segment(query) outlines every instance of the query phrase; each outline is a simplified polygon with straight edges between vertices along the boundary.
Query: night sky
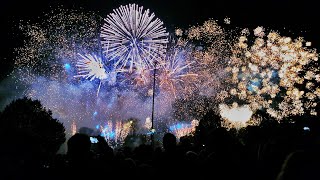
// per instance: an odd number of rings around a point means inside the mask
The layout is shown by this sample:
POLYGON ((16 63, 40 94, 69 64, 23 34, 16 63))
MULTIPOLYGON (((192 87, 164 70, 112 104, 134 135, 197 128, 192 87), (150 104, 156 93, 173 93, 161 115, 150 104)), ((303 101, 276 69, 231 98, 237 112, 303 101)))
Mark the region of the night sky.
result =
POLYGON ((258 26, 263 26, 267 28, 277 30, 283 35, 287 35, 293 37, 303 36, 308 41, 312 41, 312 46, 319 49, 320 45, 320 38, 318 34, 320 28, 318 27, 319 13, 318 6, 314 0, 305 0, 297 2, 288 0, 272 0, 264 1, 242 0, 235 1, 227 0, 212 1, 198 0, 194 1, 178 0, 132 0, 128 1, 124 0, 38 0, 31 0, 27 1, 21 0, 4 0, 0 6, 1 22, 1 43, 2 45, 0 59, 0 80, 6 76, 11 70, 12 66, 13 48, 19 46, 21 42, 17 41, 14 29, 19 19, 32 19, 42 15, 42 13, 47 12, 58 5, 62 5, 67 8, 84 8, 84 10, 89 10, 98 12, 101 16, 105 16, 115 8, 130 3, 136 3, 150 9, 156 16, 162 20, 169 31, 177 27, 185 28, 194 25, 202 23, 210 18, 216 19, 222 22, 227 15, 231 20, 231 25, 244 28, 247 27, 252 29, 258 26))

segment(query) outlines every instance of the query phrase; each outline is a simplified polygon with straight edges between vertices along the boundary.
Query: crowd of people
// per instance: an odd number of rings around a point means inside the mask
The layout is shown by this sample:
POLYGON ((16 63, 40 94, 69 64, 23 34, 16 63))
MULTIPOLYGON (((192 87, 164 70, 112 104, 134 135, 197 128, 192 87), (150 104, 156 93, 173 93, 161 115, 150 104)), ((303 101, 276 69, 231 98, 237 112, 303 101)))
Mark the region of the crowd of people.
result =
POLYGON ((196 137, 188 136, 177 139, 175 135, 171 133, 165 133, 160 146, 154 146, 151 144, 141 144, 135 148, 124 146, 120 148, 116 149, 111 148, 105 139, 101 136, 97 136, 97 143, 91 143, 89 135, 78 133, 69 138, 67 142, 67 154, 56 154, 51 160, 36 167, 27 163, 19 168, 15 169, 11 167, 2 168, 2 170, 7 169, 5 173, 8 179, 68 179, 107 178, 113 177, 120 178, 163 178, 168 179, 179 178, 192 178, 233 179, 272 180, 319 179, 318 170, 320 168, 319 143, 319 138, 317 133, 312 133, 312 129, 300 129, 289 127, 267 127, 263 128, 255 126, 249 126, 235 136, 235 133, 224 128, 216 128, 209 133, 204 142, 198 145, 196 137))
MULTIPOLYGON (((200 121, 193 134, 178 138, 170 132, 165 132, 155 141, 140 141, 134 144, 126 143, 119 147, 115 148, 108 143, 105 138, 98 136, 96 141, 91 141, 91 135, 81 130, 66 140, 65 129, 62 123, 51 117, 52 113, 43 108, 40 102, 26 98, 13 101, 0 114, 0 179, 9 180, 29 179, 33 180, 80 179, 142 178, 169 179, 202 179, 206 178, 215 179, 279 180, 306 180, 320 179, 318 173, 320 166, 320 122, 318 116, 302 116, 292 117, 278 121, 262 113, 260 126, 248 126, 238 129, 221 127, 221 117, 213 113, 207 113, 200 121), (58 149, 65 141, 67 145, 67 153, 58 153, 58 149)), ((132 133, 126 141, 130 142, 132 138, 139 138, 141 134, 132 133)))

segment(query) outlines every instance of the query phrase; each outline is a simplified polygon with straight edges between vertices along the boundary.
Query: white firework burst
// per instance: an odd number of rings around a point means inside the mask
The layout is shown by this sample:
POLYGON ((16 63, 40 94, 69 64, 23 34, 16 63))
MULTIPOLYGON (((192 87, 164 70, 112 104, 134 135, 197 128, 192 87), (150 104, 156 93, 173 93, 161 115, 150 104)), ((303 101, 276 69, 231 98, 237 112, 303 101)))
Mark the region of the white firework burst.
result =
POLYGON ((141 7, 135 4, 130 4, 125 6, 121 6, 117 9, 114 9, 112 13, 108 15, 102 28, 101 33, 101 41, 102 47, 106 56, 109 61, 113 61, 115 62, 114 66, 118 69, 129 68, 130 73, 135 66, 145 67, 153 67, 155 60, 164 56, 166 49, 166 45, 168 42, 168 34, 165 27, 163 27, 163 22, 159 19, 155 17, 154 13, 150 14, 149 9, 145 10, 141 7))
POLYGON ((89 55, 83 55, 80 54, 78 55, 82 58, 77 62, 76 66, 78 69, 78 75, 74 76, 75 77, 81 77, 87 79, 91 81, 95 79, 97 79, 102 80, 107 79, 108 76, 105 70, 104 65, 102 61, 102 59, 95 55, 87 54, 89 55))

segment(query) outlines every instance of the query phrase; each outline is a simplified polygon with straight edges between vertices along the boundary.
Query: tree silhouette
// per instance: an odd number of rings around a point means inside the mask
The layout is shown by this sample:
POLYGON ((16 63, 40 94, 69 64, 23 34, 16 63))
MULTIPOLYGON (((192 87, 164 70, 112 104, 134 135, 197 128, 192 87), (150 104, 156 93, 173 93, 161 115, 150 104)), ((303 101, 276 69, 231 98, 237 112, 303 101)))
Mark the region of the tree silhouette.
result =
POLYGON ((2 143, 6 148, 0 149, 6 153, 12 150, 13 156, 21 156, 21 158, 30 158, 30 154, 36 154, 35 156, 42 159, 43 161, 43 157, 47 157, 56 153, 60 147, 63 142, 65 142, 65 129, 62 123, 52 117, 52 112, 44 108, 41 103, 37 100, 32 100, 29 98, 24 97, 24 98, 15 100, 5 107, 5 108, 0 114, 0 132, 2 143))

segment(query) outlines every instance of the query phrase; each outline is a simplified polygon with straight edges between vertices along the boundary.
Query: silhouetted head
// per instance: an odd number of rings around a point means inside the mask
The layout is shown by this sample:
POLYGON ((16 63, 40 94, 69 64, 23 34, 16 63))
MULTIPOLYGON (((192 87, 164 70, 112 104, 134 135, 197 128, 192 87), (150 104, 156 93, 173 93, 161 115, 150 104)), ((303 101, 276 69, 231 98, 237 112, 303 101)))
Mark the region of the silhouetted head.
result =
POLYGON ((305 179, 312 180, 319 179, 318 174, 318 170, 320 166, 319 161, 319 156, 317 152, 296 151, 289 154, 284 162, 281 170, 279 174, 278 175, 277 180, 301 180, 305 179))
POLYGON ((197 160, 198 156, 198 154, 192 151, 187 151, 185 155, 187 160, 190 161, 195 162, 197 160))
POLYGON ((88 135, 82 134, 76 133, 78 134, 73 135, 68 141, 67 146, 68 144, 68 154, 72 155, 76 155, 87 154, 90 152, 91 144, 90 137, 88 135))
POLYGON ((163 146, 166 151, 171 150, 176 148, 176 138, 174 134, 170 133, 166 133, 163 138, 163 146))

